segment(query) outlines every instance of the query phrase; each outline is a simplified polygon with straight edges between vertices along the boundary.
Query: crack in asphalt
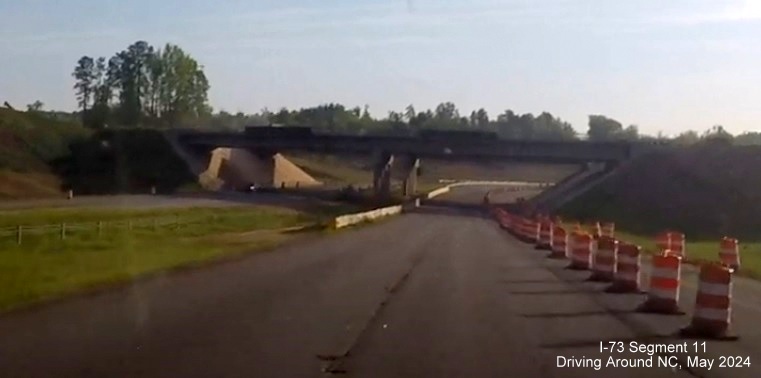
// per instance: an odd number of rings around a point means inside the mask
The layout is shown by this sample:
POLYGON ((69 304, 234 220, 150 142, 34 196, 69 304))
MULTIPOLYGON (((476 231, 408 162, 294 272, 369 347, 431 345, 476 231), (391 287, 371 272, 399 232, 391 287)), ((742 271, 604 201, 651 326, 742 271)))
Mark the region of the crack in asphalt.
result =
POLYGON ((357 335, 354 339, 342 353, 331 355, 318 355, 317 358, 328 363, 322 370, 322 372, 331 375, 339 375, 348 373, 344 366, 345 359, 350 356, 351 352, 355 349, 362 339, 367 333, 372 325, 376 323, 382 314, 383 309, 388 305, 395 294, 397 294, 408 280, 414 270, 422 261, 427 254, 427 252, 417 254, 413 257, 411 265, 405 272, 405 273, 392 283, 392 285, 386 288, 386 297, 376 306, 367 322, 361 327, 357 335))

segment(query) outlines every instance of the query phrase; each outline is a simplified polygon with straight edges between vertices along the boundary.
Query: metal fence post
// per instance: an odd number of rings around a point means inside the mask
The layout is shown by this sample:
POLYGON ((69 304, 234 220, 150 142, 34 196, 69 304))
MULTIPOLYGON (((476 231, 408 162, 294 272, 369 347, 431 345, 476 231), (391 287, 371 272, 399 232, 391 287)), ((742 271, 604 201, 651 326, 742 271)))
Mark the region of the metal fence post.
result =
POLYGON ((22 225, 18 225, 16 229, 16 234, 17 244, 20 245, 22 244, 22 225))
POLYGON ((102 233, 103 223, 102 221, 98 221, 97 224, 97 236, 100 237, 101 237, 102 233))
POLYGON ((60 239, 63 240, 66 238, 66 223, 64 222, 65 223, 61 223, 60 228, 60 239))

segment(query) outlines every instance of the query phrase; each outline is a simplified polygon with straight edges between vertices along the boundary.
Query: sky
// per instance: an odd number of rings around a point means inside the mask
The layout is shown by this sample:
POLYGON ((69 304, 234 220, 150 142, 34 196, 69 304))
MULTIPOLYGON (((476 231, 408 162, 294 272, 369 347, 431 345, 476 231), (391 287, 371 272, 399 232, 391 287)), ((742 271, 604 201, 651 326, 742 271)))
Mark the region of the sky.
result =
POLYGON ((520 113, 547 111, 569 122, 580 132, 586 131, 588 114, 604 114, 626 125, 636 124, 642 133, 674 135, 688 128, 701 131, 719 123, 732 133, 761 130, 761 1, 753 0, 309 0, 129 0, 0 0, 0 99, 20 108, 39 99, 48 109, 75 110, 72 70, 81 55, 109 57, 139 39, 158 47, 176 43, 203 65, 211 86, 208 99, 215 110, 255 113, 262 109, 299 108, 337 101, 351 107, 369 105, 372 116, 383 117, 391 110, 401 111, 410 103, 420 111, 446 101, 455 102, 463 116, 482 106, 493 117, 507 109, 520 113))

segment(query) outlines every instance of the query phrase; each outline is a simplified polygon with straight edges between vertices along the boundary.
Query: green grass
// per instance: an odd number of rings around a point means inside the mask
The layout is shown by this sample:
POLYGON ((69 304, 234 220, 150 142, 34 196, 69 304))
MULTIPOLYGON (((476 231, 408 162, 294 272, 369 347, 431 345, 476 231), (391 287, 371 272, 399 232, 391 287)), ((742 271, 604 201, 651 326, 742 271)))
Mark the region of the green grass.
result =
POLYGON ((4 224, 23 221, 27 224, 43 224, 54 220, 73 219, 80 221, 107 220, 101 234, 94 227, 71 228, 63 241, 56 230, 41 234, 25 233, 21 245, 17 244, 14 234, 0 237, 0 310, 6 310, 85 289, 126 281, 145 274, 182 266, 197 264, 224 256, 273 247, 287 238, 286 234, 273 230, 311 223, 315 219, 312 215, 266 208, 229 208, 149 211, 41 210, 17 212, 1 219, 4 224), (179 227, 173 221, 154 229, 152 221, 135 223, 132 230, 127 229, 125 220, 148 216, 179 220, 179 227))

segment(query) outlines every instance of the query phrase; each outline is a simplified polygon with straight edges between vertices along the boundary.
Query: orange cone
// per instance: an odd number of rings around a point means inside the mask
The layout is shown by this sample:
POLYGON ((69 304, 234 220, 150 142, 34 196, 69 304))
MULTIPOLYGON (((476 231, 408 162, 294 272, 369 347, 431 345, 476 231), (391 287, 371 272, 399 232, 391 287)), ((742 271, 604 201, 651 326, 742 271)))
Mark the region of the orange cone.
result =
POLYGON ((635 245, 626 243, 620 243, 618 248, 617 263, 615 277, 612 285, 606 289, 607 292, 616 293, 641 293, 640 285, 641 248, 635 245))
POLYGON ((680 286, 681 264, 681 258, 667 250, 663 254, 653 256, 650 285, 648 292, 648 298, 637 310, 641 312, 680 315, 684 313, 679 309, 678 305, 680 286))
POLYGON ((594 254, 593 261, 592 274, 589 279, 591 281, 608 282, 612 282, 615 276, 617 259, 618 241, 610 237, 602 236, 597 241, 597 249, 594 254))
POLYGON ((579 232, 573 232, 570 239, 571 245, 571 264, 566 268, 574 270, 590 270, 591 265, 593 246, 593 239, 591 235, 579 232))
POLYGON ((720 241, 720 250, 719 254, 720 260, 724 265, 730 268, 735 271, 739 270, 740 264, 739 243, 737 239, 725 237, 720 241))
POLYGON ((738 338, 729 334, 731 322, 732 272, 730 268, 714 263, 702 265, 700 272, 695 309, 691 324, 680 331, 682 336, 729 340, 738 338))
POLYGON ((565 259, 568 255, 568 236, 564 228, 556 225, 553 229, 552 239, 551 254, 547 257, 557 259, 565 259))

